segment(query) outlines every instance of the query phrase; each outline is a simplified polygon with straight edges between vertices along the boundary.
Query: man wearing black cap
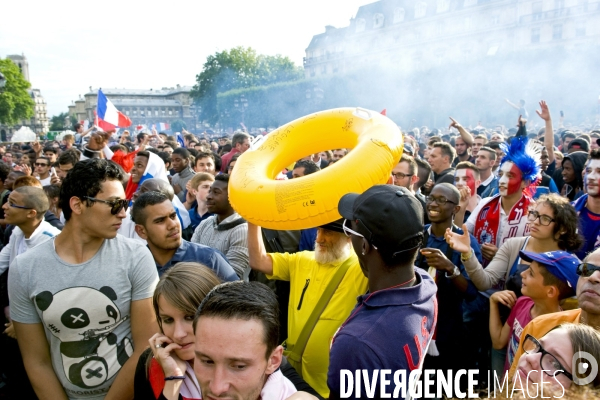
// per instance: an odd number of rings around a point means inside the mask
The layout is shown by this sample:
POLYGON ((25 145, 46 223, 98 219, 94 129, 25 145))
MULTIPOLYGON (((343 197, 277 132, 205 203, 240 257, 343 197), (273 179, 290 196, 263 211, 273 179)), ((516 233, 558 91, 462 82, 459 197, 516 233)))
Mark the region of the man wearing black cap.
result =
MULTIPOLYGON (((362 194, 346 194, 339 202, 338 211, 346 219, 343 226, 346 234, 350 236, 362 270, 368 280, 368 293, 359 297, 356 307, 337 332, 332 341, 328 379, 331 399, 341 398, 342 388, 342 370, 350 371, 363 370, 371 377, 376 370, 406 371, 404 388, 409 386, 406 382, 411 371, 420 368, 435 328, 437 308, 435 283, 427 273, 414 267, 415 258, 423 239, 423 219, 421 206, 416 198, 405 188, 389 185, 376 185, 362 194)), ((391 396, 396 387, 396 382, 388 374, 385 392, 391 396)), ((366 397, 365 380, 360 379, 360 393, 353 391, 349 397, 366 397)), ((383 397, 379 378, 375 383, 375 397, 383 397)))
POLYGON ((250 267, 267 275, 268 279, 276 279, 290 282, 287 339, 285 343, 286 350, 285 354, 298 373, 324 398, 330 397, 327 385, 327 374, 329 362, 329 352, 331 339, 337 330, 350 313, 356 302, 357 296, 364 294, 367 289, 367 281, 360 268, 357 257, 353 251, 349 238, 344 235, 342 219, 317 228, 315 251, 302 251, 294 254, 284 253, 266 253, 259 226, 248 223, 248 246, 250 267))

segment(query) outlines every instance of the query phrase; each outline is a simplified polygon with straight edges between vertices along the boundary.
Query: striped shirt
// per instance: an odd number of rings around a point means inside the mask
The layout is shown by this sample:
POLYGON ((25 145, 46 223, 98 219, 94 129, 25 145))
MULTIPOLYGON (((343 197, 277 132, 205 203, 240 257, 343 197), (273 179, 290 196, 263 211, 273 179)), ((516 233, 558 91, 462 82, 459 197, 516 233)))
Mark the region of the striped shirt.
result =
POLYGON ((249 262, 247 233, 248 225, 246 222, 240 224, 230 229, 222 230, 218 230, 219 225, 225 225, 233 222, 241 218, 240 214, 234 213, 218 224, 216 215, 210 217, 202 221, 195 230, 191 240, 191 242, 205 245, 218 250, 224 254, 239 277, 247 282, 250 271, 249 262))

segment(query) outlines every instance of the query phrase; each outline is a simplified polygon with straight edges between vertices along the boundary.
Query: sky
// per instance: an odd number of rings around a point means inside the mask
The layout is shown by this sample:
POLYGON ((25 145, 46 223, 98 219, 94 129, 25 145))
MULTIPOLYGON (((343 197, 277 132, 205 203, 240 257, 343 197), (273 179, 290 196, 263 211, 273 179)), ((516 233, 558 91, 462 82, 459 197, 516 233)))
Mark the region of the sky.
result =
POLYGON ((69 1, 64 0, 46 1, 34 0, 25 2, 3 1, 0 28, 0 57, 4 58, 9 54, 25 54, 28 60, 32 87, 40 89, 47 102, 49 117, 66 111, 69 104, 89 91, 89 87, 144 89, 193 85, 208 55, 238 46, 251 47, 261 54, 287 56, 300 66, 312 36, 324 32, 326 25, 346 27, 361 5, 371 3, 375 0, 332 0, 274 1, 270 0, 236 1, 172 0, 164 2, 131 0, 69 1))

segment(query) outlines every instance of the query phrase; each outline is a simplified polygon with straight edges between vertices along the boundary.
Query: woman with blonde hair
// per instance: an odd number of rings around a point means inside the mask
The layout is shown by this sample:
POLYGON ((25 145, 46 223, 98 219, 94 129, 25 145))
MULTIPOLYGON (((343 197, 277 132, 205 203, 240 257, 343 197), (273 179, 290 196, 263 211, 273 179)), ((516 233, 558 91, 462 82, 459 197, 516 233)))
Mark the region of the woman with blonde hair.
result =
POLYGON ((134 382, 135 399, 176 399, 180 398, 191 399, 201 399, 200 387, 193 371, 195 337, 192 324, 197 307, 212 288, 222 283, 211 269, 201 264, 190 262, 183 262, 175 265, 162 275, 156 287, 152 300, 155 313, 161 332, 156 334, 149 339, 150 348, 141 355, 137 365, 134 382))

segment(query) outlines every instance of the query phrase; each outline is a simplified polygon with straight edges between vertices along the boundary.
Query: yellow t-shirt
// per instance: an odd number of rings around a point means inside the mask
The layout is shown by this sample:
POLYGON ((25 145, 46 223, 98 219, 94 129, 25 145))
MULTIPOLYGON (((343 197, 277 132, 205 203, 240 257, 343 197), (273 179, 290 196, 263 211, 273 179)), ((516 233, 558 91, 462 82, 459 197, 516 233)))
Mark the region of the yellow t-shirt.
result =
MULTIPOLYGON (((319 319, 307 343, 302 359, 302 373, 303 379, 325 398, 329 398, 329 390, 327 386, 327 374, 329 363, 329 353, 331 340, 336 331, 347 318, 355 306, 357 297, 364 294, 367 290, 368 282, 360 267, 356 254, 352 251, 351 256, 353 262, 319 319)), ((290 281, 289 312, 287 330, 288 334, 287 343, 294 345, 303 327, 334 274, 336 270, 343 262, 332 264, 318 264, 314 258, 314 252, 306 251, 292 254, 269 253, 273 261, 273 275, 266 276, 270 279, 290 281)))
POLYGON ((579 323, 581 311, 581 309, 574 309, 576 310, 571 310, 546 314, 537 317, 528 323, 523 330, 520 340, 520 343, 512 364, 509 370, 509 379, 512 380, 517 368, 519 359, 524 352, 522 346, 523 341, 528 333, 537 339, 540 339, 547 333, 554 328, 564 323, 579 323))

